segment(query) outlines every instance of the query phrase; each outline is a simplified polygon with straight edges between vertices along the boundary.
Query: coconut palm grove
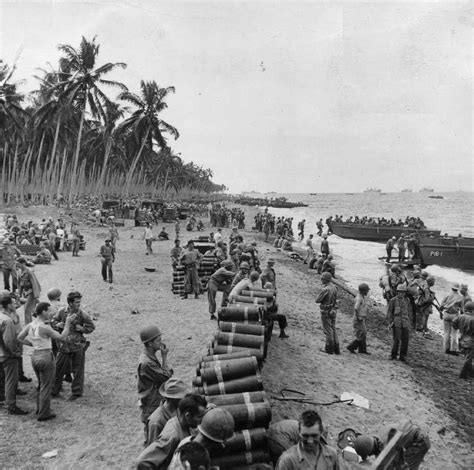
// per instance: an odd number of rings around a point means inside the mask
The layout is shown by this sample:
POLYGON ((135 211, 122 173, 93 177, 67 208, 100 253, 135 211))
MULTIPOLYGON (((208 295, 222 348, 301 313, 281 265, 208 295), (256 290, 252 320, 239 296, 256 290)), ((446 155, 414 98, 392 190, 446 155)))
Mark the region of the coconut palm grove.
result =
POLYGON ((15 65, 6 64, 0 58, 0 165, 4 204, 65 202, 70 205, 78 198, 88 194, 126 197, 136 194, 165 198, 177 194, 207 194, 226 189, 212 181, 213 172, 190 161, 186 161, 173 151, 170 142, 179 138, 179 130, 161 118, 161 112, 167 108, 167 99, 176 89, 172 86, 161 87, 154 81, 141 81, 135 90, 130 90, 123 84, 113 79, 117 68, 126 68, 127 64, 120 62, 101 62, 100 47, 95 37, 90 40, 83 37, 78 48, 65 44, 58 46, 60 58, 56 68, 49 64, 35 76, 39 87, 30 93, 20 93, 21 79, 15 76, 15 65))

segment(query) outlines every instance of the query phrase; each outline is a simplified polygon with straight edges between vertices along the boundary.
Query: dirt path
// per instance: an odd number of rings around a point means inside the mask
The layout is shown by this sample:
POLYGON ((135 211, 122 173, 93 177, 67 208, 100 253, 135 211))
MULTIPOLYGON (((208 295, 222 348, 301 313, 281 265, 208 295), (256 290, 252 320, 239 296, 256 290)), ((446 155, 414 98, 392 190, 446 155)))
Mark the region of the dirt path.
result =
MULTIPOLYGON (((60 398, 53 400, 52 408, 58 415, 57 420, 39 424, 31 414, 21 418, 8 416, 4 410, 0 411, 0 469, 34 468, 73 469, 130 468, 140 450, 142 437, 136 391, 136 363, 141 350, 138 334, 139 328, 153 322, 161 327, 170 350, 170 362, 177 376, 191 382, 197 364, 217 326, 209 320, 205 295, 198 299, 181 300, 171 293, 171 275, 169 257, 172 242, 155 242, 153 256, 145 256, 142 228, 120 228, 117 261, 114 267, 115 283, 111 285, 102 282, 97 254, 105 234, 104 229, 83 228, 88 247, 79 258, 72 258, 69 253, 60 253, 60 260, 49 266, 37 266, 35 270, 43 287, 42 300, 50 287, 60 287, 64 297, 72 288, 82 292, 84 309, 96 317, 96 331, 90 336, 91 344, 86 356, 86 383, 84 396, 75 402, 67 402, 68 384, 60 398), (50 460, 42 459, 42 453, 58 449, 58 456, 50 460), (148 273, 143 269, 148 266, 157 267, 156 273, 148 273), (133 308, 141 312, 137 315, 130 314, 133 308)), ((270 395, 285 387, 302 391, 322 402, 334 401, 344 391, 356 392, 370 400, 370 410, 340 404, 318 407, 332 437, 345 428, 351 427, 362 432, 376 430, 384 424, 409 417, 429 431, 432 447, 422 468, 429 469, 474 468, 472 453, 472 382, 461 382, 456 379, 461 359, 440 355, 439 341, 427 341, 417 337, 410 342, 409 365, 388 361, 389 347, 386 329, 376 315, 370 324, 369 345, 372 355, 367 357, 352 356, 344 349, 351 338, 351 317, 343 313, 337 318, 343 352, 342 356, 328 356, 318 351, 323 345, 323 335, 314 299, 319 288, 319 277, 264 243, 257 236, 261 258, 276 255, 280 310, 288 316, 290 340, 280 340, 275 330, 263 376, 266 389, 270 395)), ((274 419, 297 416, 302 411, 302 405, 272 400, 274 419)), ((25 384, 28 395, 19 399, 19 405, 34 411, 34 384, 25 384)), ((40 218, 50 214, 33 208, 24 211, 23 220, 29 215, 40 218)), ((29 357, 25 357, 26 373, 33 377, 29 357)), ((342 310, 351 311, 345 299, 342 310)), ((195 235, 184 232, 185 241, 195 235)), ((174 233, 169 223, 167 232, 174 233)))

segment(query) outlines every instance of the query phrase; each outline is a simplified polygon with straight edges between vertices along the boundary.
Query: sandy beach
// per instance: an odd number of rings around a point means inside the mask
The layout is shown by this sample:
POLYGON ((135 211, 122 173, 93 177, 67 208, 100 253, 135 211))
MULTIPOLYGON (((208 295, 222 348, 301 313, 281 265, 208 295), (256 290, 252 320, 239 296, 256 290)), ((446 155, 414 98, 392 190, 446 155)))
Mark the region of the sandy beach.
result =
MULTIPOLYGON (((169 361, 177 376, 191 384, 199 358, 206 354, 207 344, 216 328, 216 323, 209 320, 206 298, 183 300, 171 293, 171 269, 169 255, 173 240, 153 243, 153 255, 146 256, 142 228, 133 227, 133 221, 127 220, 125 227, 120 227, 113 285, 102 282, 98 253, 106 234, 106 228, 80 225, 87 245, 78 258, 72 258, 70 252, 59 253, 60 260, 48 265, 37 265, 35 270, 42 287, 41 300, 45 300, 48 288, 60 287, 64 300, 69 290, 79 290, 83 295, 83 309, 96 318, 96 331, 88 337, 92 344, 86 354, 86 375, 84 396, 75 402, 68 402, 69 385, 65 383, 63 393, 51 403, 58 416, 54 421, 39 424, 34 418, 35 382, 21 385, 29 394, 18 399, 18 404, 31 412, 25 417, 8 416, 5 409, 0 412, 0 469, 78 469, 131 468, 141 448, 142 434, 136 388, 136 366, 142 347, 137 333, 141 327, 154 322, 163 330, 163 338, 170 350, 169 361), (42 457, 43 453, 57 449, 57 456, 49 459, 42 457), (146 272, 144 267, 156 267, 156 272, 146 272)), ((319 403, 328 403, 338 399, 343 392, 356 392, 369 400, 369 410, 340 403, 317 407, 332 439, 348 427, 363 433, 377 430, 386 424, 409 418, 429 432, 431 448, 421 469, 474 469, 473 445, 474 423, 472 416, 474 399, 472 382, 457 379, 463 358, 444 355, 440 336, 430 341, 412 333, 407 364, 388 360, 391 341, 385 322, 383 305, 374 305, 369 321, 368 345, 372 356, 351 355, 345 348, 352 338, 352 298, 341 291, 338 331, 342 350, 342 356, 329 356, 320 352, 324 344, 319 311, 314 301, 321 286, 319 275, 263 241, 262 235, 247 230, 243 232, 246 241, 256 240, 261 260, 276 257, 279 312, 287 314, 289 339, 281 340, 275 327, 263 373, 264 385, 269 397, 278 396, 282 388, 298 390, 319 403)), ((296 418, 307 405, 271 399, 273 419, 296 418)), ((31 218, 58 217, 56 209, 51 207, 0 209, 0 213, 15 212, 21 221, 31 218)), ((29 348, 25 348, 24 361, 27 375, 33 377, 29 348)), ((196 232, 181 231, 183 241, 198 236, 196 232)), ((169 234, 175 234, 171 224, 159 224, 157 228, 165 225, 169 234)), ((247 218, 247 228, 252 226, 251 209, 247 218)), ((228 239, 229 229, 223 229, 224 238, 228 239)), ((341 461, 342 468, 352 468, 341 461)))

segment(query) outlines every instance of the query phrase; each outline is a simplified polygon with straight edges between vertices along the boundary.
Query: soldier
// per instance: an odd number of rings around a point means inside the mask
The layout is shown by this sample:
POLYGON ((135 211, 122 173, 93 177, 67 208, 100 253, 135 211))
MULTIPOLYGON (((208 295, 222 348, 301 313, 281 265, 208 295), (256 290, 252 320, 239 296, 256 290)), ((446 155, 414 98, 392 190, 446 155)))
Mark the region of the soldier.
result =
POLYGON ((62 332, 65 326, 66 318, 70 315, 75 315, 75 319, 72 323, 69 333, 65 340, 61 341, 59 345, 59 351, 57 356, 56 375, 55 381, 52 392, 52 396, 58 396, 61 389, 64 375, 69 372, 69 367, 71 367, 73 378, 71 388, 72 393, 69 398, 69 401, 73 401, 82 396, 84 385, 85 353, 89 345, 85 338, 84 334, 90 334, 95 330, 95 326, 91 318, 80 308, 81 304, 82 296, 79 292, 73 291, 68 294, 67 299, 68 306, 59 310, 59 312, 51 319, 51 326, 57 331, 62 332))
POLYGON ((460 336, 459 345, 464 350, 465 356, 465 361, 460 373, 459 378, 464 379, 469 379, 473 372, 472 361, 474 357, 474 302, 468 301, 464 306, 464 313, 455 318, 452 322, 452 326, 454 329, 459 330, 460 336))
POLYGON ((366 283, 361 283, 358 288, 359 292, 355 299, 353 324, 355 339, 346 348, 353 354, 358 348, 358 352, 364 354, 371 354, 367 352, 367 335, 366 320, 368 312, 368 301, 367 296, 370 289, 366 283))
POLYGON ((20 256, 17 260, 17 265, 20 271, 19 280, 19 293, 22 298, 26 300, 24 307, 24 315, 25 325, 32 321, 32 315, 36 306, 39 301, 39 297, 41 292, 41 287, 33 270, 26 266, 26 259, 20 256))
POLYGON ((393 344, 391 354, 391 359, 396 360, 399 354, 400 361, 405 362, 408 351, 409 337, 409 328, 411 320, 413 316, 411 303, 407 297, 407 287, 404 283, 397 286, 397 295, 391 299, 388 305, 387 318, 389 325, 389 329, 392 329, 393 333, 393 344))
POLYGON ((321 318, 323 329, 326 339, 325 349, 320 351, 325 352, 328 354, 340 354, 340 350, 338 338, 336 330, 337 296, 337 288, 331 283, 332 277, 330 273, 326 272, 321 275, 321 280, 323 287, 315 302, 320 304, 321 318))
POLYGON ((147 437, 147 421, 150 416, 158 407, 161 401, 160 388, 173 374, 173 370, 168 365, 167 359, 169 351, 167 347, 162 341, 162 334, 160 329, 156 325, 151 325, 140 329, 140 339, 144 346, 144 350, 139 359, 138 372, 138 392, 140 400, 141 418, 145 431, 145 441, 147 437), (160 351, 161 357, 161 363, 156 356, 157 351, 160 351))
POLYGON ((104 281, 106 282, 113 283, 113 275, 112 266, 115 261, 115 248, 111 243, 111 239, 107 238, 105 241, 105 245, 102 245, 100 249, 101 263, 101 273, 104 281))
POLYGON ((207 287, 209 307, 210 319, 215 320, 217 319, 215 315, 216 309, 216 295, 219 290, 223 292, 221 307, 227 306, 228 297, 231 290, 231 282, 234 277, 234 273, 232 270, 234 266, 230 260, 225 260, 221 263, 221 267, 210 277, 207 287))
POLYGON ((9 291, 11 286, 14 292, 17 288, 17 275, 15 266, 16 264, 16 256, 20 257, 22 255, 17 248, 13 246, 11 240, 6 237, 3 241, 2 258, 1 256, 3 276, 4 288, 9 291), (12 284, 10 287, 10 276, 12 280, 12 284))

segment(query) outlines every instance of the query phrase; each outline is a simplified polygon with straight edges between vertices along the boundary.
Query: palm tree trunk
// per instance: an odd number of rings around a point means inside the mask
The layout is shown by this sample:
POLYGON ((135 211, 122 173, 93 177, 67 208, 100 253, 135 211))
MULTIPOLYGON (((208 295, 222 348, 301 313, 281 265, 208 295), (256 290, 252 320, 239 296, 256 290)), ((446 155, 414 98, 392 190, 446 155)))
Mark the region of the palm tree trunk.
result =
POLYGON ((103 165, 99 179, 97 185, 97 192, 102 187, 105 177, 108 162, 111 151, 112 143, 112 139, 110 135, 109 137, 106 146, 104 160, 103 165))
POLYGON ((167 184, 168 177, 169 171, 170 168, 168 167, 166 171, 164 182, 163 191, 162 197, 163 199, 164 200, 166 196, 167 184))
POLYGON ((127 175, 125 186, 125 197, 128 197, 129 188, 134 172, 142 153, 147 140, 147 138, 149 131, 147 131, 143 139, 142 138, 142 143, 140 148, 137 154, 134 159, 127 175))
POLYGON ((74 193, 76 185, 76 176, 77 168, 79 157, 81 143, 83 126, 85 115, 85 104, 84 104, 81 115, 80 125, 79 128, 74 159, 73 167, 71 175, 71 179, 70 190, 68 200, 68 207, 70 207, 72 201, 72 197, 74 193))
POLYGON ((59 178, 59 181, 57 191, 57 198, 59 204, 61 194, 62 186, 63 181, 64 179, 66 164, 66 159, 67 149, 65 146, 63 153, 63 160, 59 178))

